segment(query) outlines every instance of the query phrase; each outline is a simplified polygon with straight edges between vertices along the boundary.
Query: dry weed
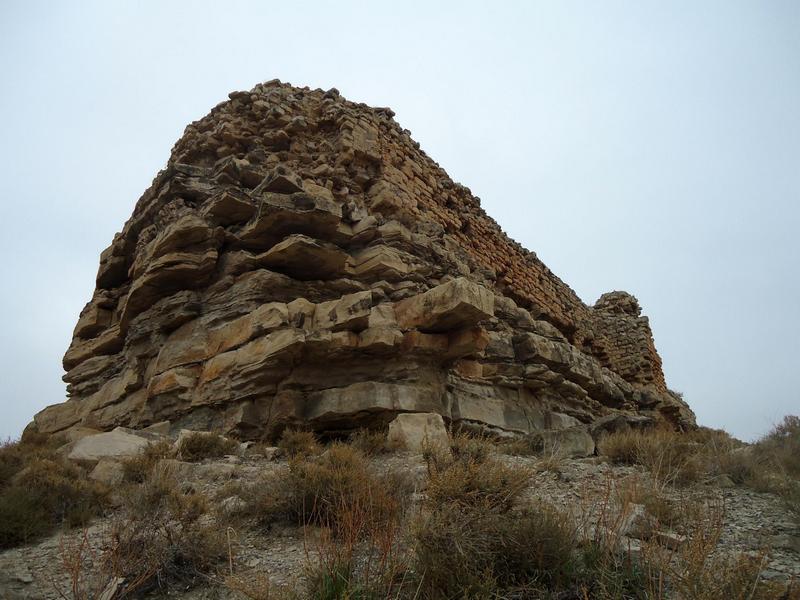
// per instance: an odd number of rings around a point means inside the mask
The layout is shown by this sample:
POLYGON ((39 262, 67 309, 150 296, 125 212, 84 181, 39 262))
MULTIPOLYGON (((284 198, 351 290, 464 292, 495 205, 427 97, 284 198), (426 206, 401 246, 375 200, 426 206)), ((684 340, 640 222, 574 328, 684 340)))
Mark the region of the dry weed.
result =
POLYGON ((178 448, 178 455, 182 460, 191 461, 198 461, 209 458, 220 458, 226 455, 235 453, 238 449, 239 443, 235 440, 233 440, 212 432, 198 432, 189 433, 181 439, 178 448))

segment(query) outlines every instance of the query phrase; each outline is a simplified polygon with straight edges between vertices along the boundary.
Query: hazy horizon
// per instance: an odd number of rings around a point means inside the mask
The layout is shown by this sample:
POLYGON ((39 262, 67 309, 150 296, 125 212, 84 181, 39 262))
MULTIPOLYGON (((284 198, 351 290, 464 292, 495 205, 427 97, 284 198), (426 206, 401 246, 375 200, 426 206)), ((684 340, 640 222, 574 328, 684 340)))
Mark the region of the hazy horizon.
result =
POLYGON ((276 77, 302 87, 338 88, 348 100, 392 108, 429 156, 482 199, 482 206, 510 236, 534 252, 589 305, 607 290, 623 289, 636 296, 650 321, 669 387, 682 392, 704 426, 724 428, 745 440, 756 437, 787 413, 800 414, 800 393, 791 378, 800 366, 800 244, 800 4, 791 2, 551 2, 405 4, 390 8, 359 2, 307 2, 302 7, 235 0, 219 11, 212 2, 7 2, 0 6, 0 61, 6 81, 0 104, 6 119, 1 157, 3 202, 0 322, 3 331, 0 438, 18 435, 37 410, 64 400, 61 363, 81 308, 91 297, 100 254, 123 225, 189 122, 200 118, 232 92, 276 77))

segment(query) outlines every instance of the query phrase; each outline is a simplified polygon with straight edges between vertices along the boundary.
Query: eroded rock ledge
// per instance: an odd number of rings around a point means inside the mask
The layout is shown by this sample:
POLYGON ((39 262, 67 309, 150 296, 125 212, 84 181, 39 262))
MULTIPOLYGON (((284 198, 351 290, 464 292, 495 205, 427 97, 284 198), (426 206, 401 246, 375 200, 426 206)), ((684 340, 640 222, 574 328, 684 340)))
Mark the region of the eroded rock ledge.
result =
POLYGON ((102 254, 95 293, 82 312, 64 360, 69 400, 39 412, 30 427, 48 433, 83 427, 106 430, 119 426, 139 428, 168 420, 172 428, 215 429, 250 439, 274 435, 290 424, 328 433, 387 422, 399 412, 435 412, 448 420, 506 434, 615 422, 615 415, 687 428, 695 418, 685 403, 667 389, 647 319, 633 296, 613 291, 589 308, 533 255, 505 235, 467 188, 452 181, 392 118, 392 110, 347 102, 335 91, 300 89, 273 80, 246 92, 237 92, 187 129, 174 148, 168 164, 137 203, 133 215, 102 254))

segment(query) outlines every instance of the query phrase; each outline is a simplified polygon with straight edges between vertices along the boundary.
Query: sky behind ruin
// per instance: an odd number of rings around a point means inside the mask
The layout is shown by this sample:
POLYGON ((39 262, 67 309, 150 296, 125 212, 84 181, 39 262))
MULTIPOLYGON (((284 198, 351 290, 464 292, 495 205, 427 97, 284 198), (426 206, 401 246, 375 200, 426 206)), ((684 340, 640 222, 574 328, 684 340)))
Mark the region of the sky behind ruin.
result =
POLYGON ((231 92, 274 78, 302 86, 339 89, 349 100, 394 108, 397 120, 454 179, 468 186, 507 233, 534 252, 590 305, 604 292, 621 288, 636 295, 651 322, 669 386, 684 393, 702 425, 724 428, 745 439, 755 438, 786 413, 800 414, 800 186, 800 3, 792 1, 580 2, 408 2, 386 3, 352 2, 44 2, 7 0, 0 4, 0 113, 4 116, 0 163, 0 282, 0 438, 16 437, 38 409, 64 400, 61 360, 82 307, 91 297, 100 253, 120 229, 188 123, 201 117, 231 92))

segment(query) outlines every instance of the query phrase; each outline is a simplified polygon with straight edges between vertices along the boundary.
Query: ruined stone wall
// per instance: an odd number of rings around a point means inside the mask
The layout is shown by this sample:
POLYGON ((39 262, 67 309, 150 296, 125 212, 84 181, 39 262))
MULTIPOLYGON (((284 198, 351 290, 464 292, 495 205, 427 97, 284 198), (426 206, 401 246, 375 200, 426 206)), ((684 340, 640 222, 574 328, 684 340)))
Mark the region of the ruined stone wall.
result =
POLYGON ((427 156, 385 111, 359 115, 359 120, 347 119, 342 123, 345 133, 341 142, 345 157, 362 157, 380 164, 379 179, 368 188, 368 205, 370 209, 411 226, 417 221, 426 220, 436 223, 468 257, 471 269, 480 269, 497 290, 514 300, 537 318, 549 321, 584 351, 595 354, 604 365, 631 383, 655 386, 661 393, 667 390, 647 318, 631 321, 625 311, 605 309, 596 313, 582 302, 570 287, 554 274, 531 252, 507 236, 495 221, 480 208, 480 201, 464 186, 453 182, 442 168, 427 156))
POLYGON ((684 427, 694 422, 690 410, 667 392, 647 321, 621 296, 604 297, 592 309, 530 253, 505 235, 465 187, 453 182, 392 119, 393 112, 346 101, 335 91, 300 89, 272 81, 235 94, 185 130, 168 163, 136 205, 132 216, 101 256, 95 293, 81 314, 64 361, 69 400, 40 412, 33 427, 46 432, 78 427, 144 426, 166 419, 175 427, 218 428, 252 438, 269 435, 290 423, 326 431, 384 420, 399 411, 438 412, 451 422, 473 423, 506 433, 586 423, 616 412, 645 414, 684 427))

